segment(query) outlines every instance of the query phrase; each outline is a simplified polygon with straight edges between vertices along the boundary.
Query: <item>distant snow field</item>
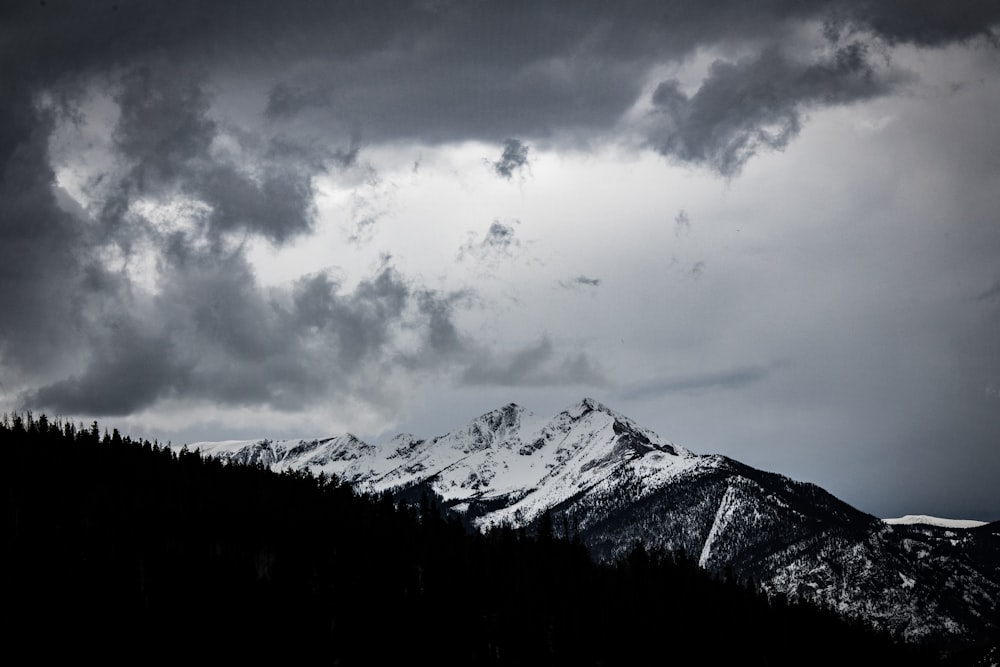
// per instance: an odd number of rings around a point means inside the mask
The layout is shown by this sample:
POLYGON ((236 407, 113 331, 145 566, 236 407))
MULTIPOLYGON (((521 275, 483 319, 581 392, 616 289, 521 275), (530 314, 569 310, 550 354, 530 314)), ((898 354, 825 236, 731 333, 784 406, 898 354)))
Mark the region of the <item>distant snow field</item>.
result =
POLYGON ((947 528, 975 528, 986 524, 986 522, 974 520, 951 519, 934 517, 925 515, 905 515, 904 517, 883 519, 884 522, 890 524, 920 524, 937 526, 947 528))

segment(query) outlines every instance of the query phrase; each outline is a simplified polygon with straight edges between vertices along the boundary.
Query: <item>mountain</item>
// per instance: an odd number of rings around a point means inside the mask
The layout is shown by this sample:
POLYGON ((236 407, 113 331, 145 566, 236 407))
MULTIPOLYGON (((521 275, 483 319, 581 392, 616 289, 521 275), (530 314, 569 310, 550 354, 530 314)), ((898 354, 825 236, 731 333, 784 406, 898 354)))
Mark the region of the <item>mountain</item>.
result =
MULTIPOLYGON (((862 657, 873 664, 940 665, 936 651, 905 644, 811 605, 790 605, 700 569, 692 558, 635 548, 615 563, 597 563, 579 542, 554 539, 544 520, 536 533, 504 527, 484 534, 468 531, 455 514, 441 513, 435 503, 356 493, 347 485, 295 471, 275 475, 260 464, 238 465, 114 433, 26 415, 0 419, 0 497, 4 500, 0 518, 0 591, 6 610, 0 641, 10 654, 129 661, 151 649, 170 660, 206 655, 223 661, 264 660, 282 664, 314 661, 318 650, 332 664, 537 665, 611 666, 641 664, 649 660, 764 665, 844 665, 862 657)), ((978 647, 956 665, 979 664, 986 651, 978 647)), ((271 446, 246 450, 273 453, 271 446)))
POLYGON ((362 491, 404 493, 422 489, 434 492, 442 504, 482 530, 503 524, 531 529, 545 516, 560 534, 578 535, 597 559, 616 559, 640 542, 649 550, 685 551, 711 572, 754 583, 769 593, 813 602, 888 630, 911 641, 931 640, 945 647, 966 645, 996 632, 1000 624, 1000 522, 982 525, 914 519, 884 521, 854 508, 816 486, 748 466, 723 456, 694 454, 589 398, 550 418, 542 418, 513 403, 485 414, 454 432, 427 440, 404 433, 381 445, 366 444, 350 434, 315 440, 266 440, 193 443, 188 447, 227 461, 260 464, 275 471, 308 469, 317 474, 335 475, 362 491))

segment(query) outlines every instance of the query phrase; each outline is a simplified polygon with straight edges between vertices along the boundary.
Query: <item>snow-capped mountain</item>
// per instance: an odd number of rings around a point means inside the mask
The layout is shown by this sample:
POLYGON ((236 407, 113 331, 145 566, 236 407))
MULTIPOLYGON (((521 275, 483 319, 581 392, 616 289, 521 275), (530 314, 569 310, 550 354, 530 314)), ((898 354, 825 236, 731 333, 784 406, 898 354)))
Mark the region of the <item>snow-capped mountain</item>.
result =
POLYGON ((657 486, 693 466, 704 464, 703 458, 665 440, 627 418, 588 398, 551 419, 541 418, 513 403, 483 415, 456 431, 427 441, 402 433, 380 447, 365 444, 350 434, 328 439, 203 442, 188 445, 206 455, 242 463, 260 463, 277 471, 306 468, 317 474, 335 475, 365 491, 399 490, 426 483, 449 508, 465 513, 481 528, 505 522, 525 527, 547 510, 585 493, 598 492, 625 474, 647 478, 648 485, 657 486))
POLYGON ((859 511, 816 486, 746 466, 724 456, 698 455, 670 442, 590 398, 550 418, 542 418, 513 403, 485 414, 452 433, 427 440, 404 434, 376 447, 348 435, 314 440, 265 440, 192 443, 189 448, 229 461, 261 464, 274 470, 303 469, 336 476, 362 490, 403 492, 417 488, 434 491, 441 503, 483 529, 504 523, 528 528, 548 511, 556 528, 577 534, 598 558, 617 558, 639 541, 648 548, 682 549, 703 567, 753 582, 770 592, 794 599, 807 599, 896 632, 910 640, 930 639, 961 644, 1000 626, 1000 523, 980 524, 907 517, 885 521, 859 511))

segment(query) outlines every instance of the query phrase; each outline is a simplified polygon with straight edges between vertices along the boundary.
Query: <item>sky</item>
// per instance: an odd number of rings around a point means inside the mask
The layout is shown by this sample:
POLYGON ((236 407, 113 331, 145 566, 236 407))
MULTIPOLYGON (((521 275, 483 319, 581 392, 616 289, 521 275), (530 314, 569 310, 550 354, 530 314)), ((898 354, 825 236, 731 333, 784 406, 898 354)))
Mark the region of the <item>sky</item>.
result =
POLYGON ((918 514, 991 521, 1000 519, 1000 144, 1000 3, 971 0, 591 1, 244 2, 12 0, 0 6, 0 401, 5 409, 113 427, 137 437, 176 442, 257 437, 315 437, 349 432, 378 443, 399 432, 438 436, 510 401, 549 416, 589 396, 696 453, 717 453, 824 488, 864 511, 883 517, 918 514))

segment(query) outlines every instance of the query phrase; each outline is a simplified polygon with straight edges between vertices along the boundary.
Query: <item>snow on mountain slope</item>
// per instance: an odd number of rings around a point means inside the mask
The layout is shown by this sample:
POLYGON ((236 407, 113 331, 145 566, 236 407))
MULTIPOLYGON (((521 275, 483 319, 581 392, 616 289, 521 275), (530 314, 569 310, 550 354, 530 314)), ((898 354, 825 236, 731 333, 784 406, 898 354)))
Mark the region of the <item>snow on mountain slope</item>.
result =
POLYGON ((344 480, 352 483, 368 477, 370 473, 369 462, 375 458, 376 449, 350 434, 340 436, 313 440, 236 440, 216 442, 198 442, 187 445, 188 449, 200 452, 204 455, 240 464, 260 464, 277 472, 289 469, 309 469, 315 472, 334 472, 344 480))
POLYGON ((403 433, 382 444, 369 445, 348 434, 325 439, 234 441, 192 444, 188 448, 229 461, 264 465, 274 470, 300 469, 335 475, 362 491, 401 491, 428 487, 448 506, 482 529, 501 524, 527 528, 549 511, 557 528, 570 527, 599 559, 616 559, 640 542, 650 549, 684 550, 707 569, 753 581, 769 592, 816 602, 916 640, 932 638, 966 642, 994 624, 995 609, 1000 605, 1000 531, 971 522, 915 517, 881 520, 855 509, 817 486, 756 469, 719 455, 697 455, 670 442, 590 398, 548 419, 511 404, 487 413, 451 433, 427 440, 403 433))
POLYGON ((985 525, 987 522, 972 520, 966 520, 942 518, 925 515, 904 515, 903 517, 882 519, 884 522, 891 525, 911 525, 915 524, 924 525, 929 525, 947 528, 963 529, 979 527, 985 525))
MULTIPOLYGON (((545 422, 537 422, 521 432, 515 442, 521 444, 515 453, 497 457, 498 469, 490 487, 473 496, 462 494, 463 499, 476 501, 482 506, 505 497, 511 500, 507 505, 476 518, 477 525, 488 526, 506 522, 516 526, 525 525, 547 510, 605 482, 620 468, 651 468, 645 476, 668 476, 690 465, 697 457, 685 450, 665 441, 603 405, 588 399, 545 422)), ((448 475, 440 476, 433 486, 447 499, 454 490, 453 468, 448 475)))
POLYGON ((972 533, 921 525, 893 526, 882 524, 861 535, 832 531, 788 550, 777 550, 770 556, 772 576, 765 583, 765 589, 819 603, 853 617, 864 618, 911 641, 933 638, 943 644, 957 645, 973 640, 997 619, 990 620, 1000 600, 1000 587, 995 558, 982 558, 979 551, 996 539, 977 540, 972 533))
POLYGON ((426 483, 449 505, 502 505, 497 510, 479 513, 474 519, 481 527, 506 522, 519 526, 526 525, 547 509, 607 480, 612 471, 621 466, 633 467, 643 477, 661 484, 674 473, 692 465, 698 457, 591 399, 586 399, 550 419, 541 418, 513 403, 483 415, 458 430, 427 441, 403 434, 380 446, 367 445, 350 434, 334 438, 302 440, 198 442, 188 446, 206 455, 242 463, 260 463, 277 471, 302 468, 335 475, 367 491, 385 491, 426 483))
POLYGON ((564 512, 570 525, 578 526, 582 539, 599 558, 621 558, 637 541, 650 549, 680 550, 696 558, 703 568, 753 582, 765 590, 795 600, 807 600, 892 631, 914 642, 930 638, 953 646, 974 640, 995 623, 995 610, 1000 602, 1000 563, 996 531, 955 530, 925 525, 891 526, 840 501, 818 487, 745 466, 724 457, 697 457, 697 462, 660 487, 637 494, 628 484, 608 486, 605 491, 580 498, 555 512, 554 523, 560 526, 564 512))

